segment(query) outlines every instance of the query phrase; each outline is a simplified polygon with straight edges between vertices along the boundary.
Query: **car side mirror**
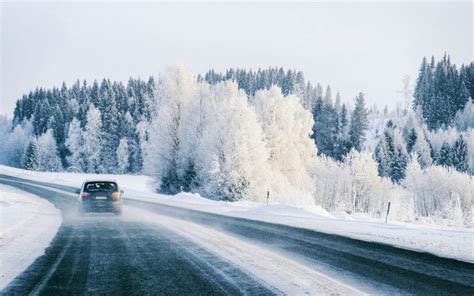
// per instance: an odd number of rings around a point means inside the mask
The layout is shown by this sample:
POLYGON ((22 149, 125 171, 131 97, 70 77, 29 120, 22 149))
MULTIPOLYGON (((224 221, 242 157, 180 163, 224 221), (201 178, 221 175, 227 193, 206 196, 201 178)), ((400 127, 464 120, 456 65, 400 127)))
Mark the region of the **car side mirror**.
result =
POLYGON ((122 190, 120 190, 120 193, 123 194, 125 192, 122 190))
POLYGON ((80 189, 76 189, 75 192, 76 194, 80 194, 80 189))

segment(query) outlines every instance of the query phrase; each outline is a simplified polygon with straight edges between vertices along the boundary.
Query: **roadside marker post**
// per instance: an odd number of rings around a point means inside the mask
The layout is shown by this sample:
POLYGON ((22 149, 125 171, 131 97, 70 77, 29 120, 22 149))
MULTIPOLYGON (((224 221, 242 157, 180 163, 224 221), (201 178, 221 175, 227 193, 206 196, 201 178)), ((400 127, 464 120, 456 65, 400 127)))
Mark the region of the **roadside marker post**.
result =
POLYGON ((388 219, 389 212, 390 210, 391 203, 389 200, 387 210, 385 223, 387 223, 388 219))

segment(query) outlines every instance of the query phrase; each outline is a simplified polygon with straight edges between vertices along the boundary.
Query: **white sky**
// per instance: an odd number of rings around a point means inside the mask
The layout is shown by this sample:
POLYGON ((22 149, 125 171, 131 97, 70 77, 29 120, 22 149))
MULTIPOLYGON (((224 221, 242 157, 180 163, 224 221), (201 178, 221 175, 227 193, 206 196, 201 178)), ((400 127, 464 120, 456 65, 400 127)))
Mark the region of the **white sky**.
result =
POLYGON ((401 78, 407 73, 414 79, 423 56, 435 56, 438 60, 446 51, 456 64, 473 61, 473 6, 471 1, 453 3, 425 2, 409 3, 405 2, 393 3, 358 2, 334 3, 325 2, 311 3, 159 3, 155 2, 127 3, 112 2, 100 3, 80 2, 72 3, 50 2, 24 3, 4 2, 0 3, 1 33, 0 113, 11 115, 17 98, 38 86, 48 87, 60 86, 63 80, 69 85, 77 79, 109 78, 126 82, 129 76, 147 78, 164 70, 166 66, 178 63, 186 64, 194 73, 203 73, 211 68, 222 71, 229 67, 253 68, 273 66, 303 70, 307 79, 315 83, 330 84, 334 93, 339 90, 344 100, 349 101, 360 91, 366 93, 369 103, 394 105, 400 100, 401 78))

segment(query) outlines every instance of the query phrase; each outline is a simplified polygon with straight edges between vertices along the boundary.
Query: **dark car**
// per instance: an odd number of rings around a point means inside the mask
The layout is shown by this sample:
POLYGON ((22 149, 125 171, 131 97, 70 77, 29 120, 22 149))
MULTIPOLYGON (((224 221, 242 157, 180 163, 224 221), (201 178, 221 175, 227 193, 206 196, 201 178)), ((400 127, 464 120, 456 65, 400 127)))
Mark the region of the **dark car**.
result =
POLYGON ((122 199, 123 191, 119 189, 118 184, 114 181, 102 181, 92 180, 90 181, 85 181, 81 187, 76 192, 79 196, 79 209, 80 213, 93 212, 112 212, 117 215, 122 215, 122 199))

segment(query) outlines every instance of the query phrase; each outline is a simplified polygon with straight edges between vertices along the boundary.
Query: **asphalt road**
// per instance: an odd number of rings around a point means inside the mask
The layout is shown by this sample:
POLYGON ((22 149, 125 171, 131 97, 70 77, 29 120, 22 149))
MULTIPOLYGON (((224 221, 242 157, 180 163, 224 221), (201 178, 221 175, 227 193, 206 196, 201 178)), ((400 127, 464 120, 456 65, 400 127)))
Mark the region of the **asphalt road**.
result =
POLYGON ((5 288, 1 293, 9 295, 25 295, 29 294, 52 295, 81 295, 85 294, 104 295, 239 295, 243 294, 258 295, 278 295, 278 291, 268 286, 224 260, 215 256, 199 246, 166 229, 144 223, 125 222, 120 217, 104 215, 78 216, 75 202, 70 196, 29 185, 0 180, 0 183, 18 187, 49 200, 62 211, 63 222, 50 246, 43 256, 39 257, 32 265, 5 288))
MULTIPOLYGON (((28 181, 0 175, 0 183, 16 186, 48 199, 61 209, 63 214, 63 223, 46 254, 41 257, 2 292, 16 294, 35 292, 67 294, 182 294, 207 294, 279 294, 277 290, 195 244, 166 229, 141 223, 126 222, 117 217, 89 217, 77 219, 75 206, 70 196, 32 186, 36 184, 71 192, 75 190, 71 187, 28 181)), ((439 257, 429 254, 401 249, 382 244, 363 241, 275 224, 218 215, 147 202, 127 199, 124 204, 180 219, 194 222, 238 236, 266 248, 273 249, 310 265, 324 265, 336 272, 349 274, 363 281, 392 287, 401 293, 425 295, 474 295, 474 264, 439 257)))

